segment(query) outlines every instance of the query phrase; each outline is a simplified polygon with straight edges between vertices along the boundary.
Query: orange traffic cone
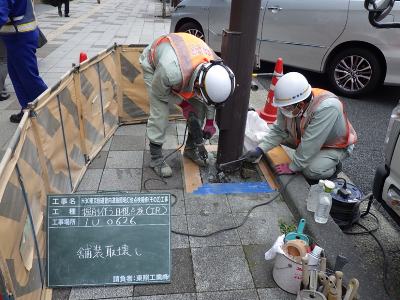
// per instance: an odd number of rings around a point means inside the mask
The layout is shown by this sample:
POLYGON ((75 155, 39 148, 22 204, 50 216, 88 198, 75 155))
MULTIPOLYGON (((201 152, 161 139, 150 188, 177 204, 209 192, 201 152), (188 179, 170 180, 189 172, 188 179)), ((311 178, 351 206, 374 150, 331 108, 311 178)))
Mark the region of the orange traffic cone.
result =
POLYGON ((280 58, 278 58, 276 64, 274 71, 274 75, 272 78, 271 83, 266 102, 265 106, 263 110, 258 110, 257 112, 261 118, 267 122, 268 124, 272 124, 276 119, 277 111, 277 107, 273 105, 274 89, 278 79, 277 75, 283 75, 283 60, 280 58))
POLYGON ((83 63, 82 62, 88 59, 86 53, 85 52, 81 52, 80 54, 79 63, 83 63))

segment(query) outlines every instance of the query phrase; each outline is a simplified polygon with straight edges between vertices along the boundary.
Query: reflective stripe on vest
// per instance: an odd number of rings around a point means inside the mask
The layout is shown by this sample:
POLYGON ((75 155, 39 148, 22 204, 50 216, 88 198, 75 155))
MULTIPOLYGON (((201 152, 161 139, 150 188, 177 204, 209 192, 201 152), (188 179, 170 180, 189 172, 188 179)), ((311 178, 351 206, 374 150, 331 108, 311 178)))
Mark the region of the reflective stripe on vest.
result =
MULTIPOLYGON (((302 117, 300 127, 301 135, 303 135, 311 120, 313 114, 318 105, 326 99, 331 98, 339 98, 331 92, 321 89, 312 88, 314 98, 307 109, 307 117, 302 117)), ((338 137, 335 141, 328 143, 324 143, 322 147, 327 147, 342 148, 355 143, 357 139, 355 131, 353 127, 347 119, 343 109, 343 103, 340 101, 342 108, 344 121, 346 122, 346 133, 342 137, 338 137)), ((292 135, 297 142, 297 147, 300 143, 301 139, 297 138, 295 118, 286 118, 286 128, 288 132, 292 135)))
POLYGON ((31 23, 18 25, 17 26, 13 25, 5 25, 0 29, 0 33, 10 33, 12 34, 17 32, 17 28, 18 30, 18 32, 25 32, 34 30, 38 25, 37 21, 36 20, 32 22, 31 23))
MULTIPOLYGON (((26 0, 25 14, 21 15, 21 7, 23 10, 23 6, 19 7, 19 16, 9 16, 6 24, 0 28, 0 34, 5 35, 11 34, 15 34, 18 32, 26 32, 30 31, 35 30, 38 26, 34 12, 33 7, 31 0, 26 0)), ((25 3, 21 2, 22 6, 25 3)))
POLYGON ((158 44, 168 39, 174 49, 179 61, 181 71, 183 80, 181 89, 175 92, 186 98, 194 93, 182 93, 187 87, 193 72, 200 63, 207 63, 213 60, 220 59, 209 46, 202 40, 190 34, 184 33, 171 33, 160 37, 153 42, 148 53, 148 60, 154 71, 156 67, 155 56, 155 50, 158 44))
POLYGON ((12 22, 13 20, 13 22, 21 20, 24 18, 24 15, 21 16, 13 17, 12 20, 9 18, 7 19, 6 24, 12 22))

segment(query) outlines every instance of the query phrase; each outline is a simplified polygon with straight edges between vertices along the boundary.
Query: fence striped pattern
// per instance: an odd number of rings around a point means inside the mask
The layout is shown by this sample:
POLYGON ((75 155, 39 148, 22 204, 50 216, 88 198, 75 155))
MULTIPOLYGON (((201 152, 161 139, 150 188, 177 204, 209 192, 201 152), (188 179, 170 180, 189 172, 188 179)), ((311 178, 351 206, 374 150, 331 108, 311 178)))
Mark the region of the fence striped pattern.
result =
MULTIPOLYGON (((32 103, 26 112, 0 164, 0 270, 8 291, 14 295, 15 299, 24 300, 35 300, 43 298, 45 292, 44 273, 46 237, 45 227, 47 194, 64 194, 73 193, 83 176, 89 163, 113 134, 120 124, 130 124, 146 122, 149 114, 150 106, 139 62, 139 56, 146 45, 119 45, 103 51, 96 56, 67 72, 56 85, 46 91, 32 103)), ((171 106, 170 119, 182 117, 180 110, 171 106)))

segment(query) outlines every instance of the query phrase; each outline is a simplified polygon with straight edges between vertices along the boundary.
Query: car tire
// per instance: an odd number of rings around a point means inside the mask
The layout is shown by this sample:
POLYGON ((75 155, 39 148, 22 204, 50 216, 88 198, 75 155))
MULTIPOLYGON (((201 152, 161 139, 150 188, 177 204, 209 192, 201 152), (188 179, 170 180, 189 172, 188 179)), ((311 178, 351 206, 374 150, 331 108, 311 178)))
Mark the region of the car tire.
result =
POLYGON ((335 94, 351 98, 355 97, 359 97, 373 91, 381 83, 382 71, 379 61, 370 51, 361 48, 353 47, 340 52, 332 59, 327 70, 328 80, 331 86, 332 90, 335 94))
POLYGON ((192 22, 190 22, 182 25, 177 31, 178 32, 185 32, 193 35, 203 40, 203 41, 205 40, 204 33, 202 29, 199 25, 192 22))

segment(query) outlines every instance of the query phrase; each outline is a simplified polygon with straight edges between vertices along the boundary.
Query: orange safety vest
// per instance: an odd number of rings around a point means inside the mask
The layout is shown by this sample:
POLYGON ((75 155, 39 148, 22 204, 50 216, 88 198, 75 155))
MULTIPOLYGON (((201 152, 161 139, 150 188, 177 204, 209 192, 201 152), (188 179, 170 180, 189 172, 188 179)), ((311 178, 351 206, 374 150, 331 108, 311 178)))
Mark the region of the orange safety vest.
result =
MULTIPOLYGON (((337 96, 330 92, 322 89, 313 88, 312 91, 314 97, 310 105, 307 109, 307 117, 303 116, 300 125, 300 130, 302 136, 311 120, 313 114, 318 105, 328 98, 336 98, 339 100, 337 96)), ((347 119, 343 109, 343 104, 344 103, 340 102, 342 106, 343 116, 346 123, 346 133, 342 136, 337 138, 336 140, 329 143, 324 143, 322 147, 327 147, 342 148, 355 143, 357 139, 355 131, 353 127, 347 119)), ((295 118, 286 118, 286 129, 289 134, 294 137, 297 142, 298 147, 302 139, 297 137, 296 125, 295 118)))
POLYGON ((171 33, 166 35, 161 36, 153 42, 148 53, 148 60, 154 71, 156 67, 155 56, 155 50, 158 44, 164 41, 168 40, 174 49, 179 61, 181 71, 183 79, 181 90, 173 90, 175 93, 180 95, 186 99, 191 98, 195 93, 182 93, 187 87, 193 72, 200 63, 208 63, 212 60, 220 59, 209 46, 202 40, 188 33, 171 33))

